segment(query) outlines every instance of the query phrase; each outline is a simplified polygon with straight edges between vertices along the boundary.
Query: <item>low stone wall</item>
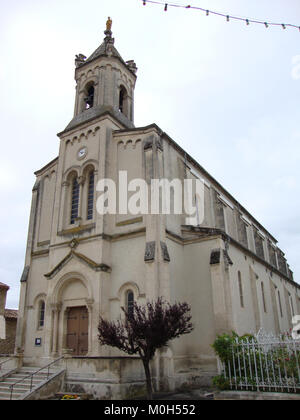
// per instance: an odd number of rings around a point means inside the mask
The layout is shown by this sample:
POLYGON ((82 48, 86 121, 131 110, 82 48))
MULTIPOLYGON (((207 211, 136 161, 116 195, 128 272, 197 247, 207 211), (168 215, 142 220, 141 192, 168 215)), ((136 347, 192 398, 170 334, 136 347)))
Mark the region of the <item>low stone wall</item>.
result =
POLYGON ((65 370, 61 370, 56 374, 47 380, 46 380, 37 387, 33 392, 29 391, 22 399, 23 400, 40 400, 47 399, 51 397, 62 390, 64 388, 65 374, 65 370))
POLYGON ((90 395, 92 399, 99 400, 131 400, 140 397, 144 397, 146 394, 146 390, 145 381, 134 383, 136 382, 120 384, 114 383, 105 383, 97 379, 85 379, 83 378, 79 379, 75 379, 71 377, 67 377, 65 384, 64 391, 65 393, 80 394, 86 394, 90 395))
POLYGON ((16 369, 18 366, 18 359, 15 357, 7 355, 0 355, 0 379, 4 376, 9 372, 16 369), (6 362, 4 363, 2 365, 2 362, 6 362))
MULTIPOLYGON (((59 362, 60 369, 66 369, 66 375, 64 385, 62 391, 68 393, 88 394, 94 399, 110 400, 117 399, 130 399, 146 396, 146 381, 143 364, 139 357, 121 356, 104 357, 96 356, 89 357, 87 356, 83 357, 66 354, 63 360, 59 362)), ((188 358, 181 357, 173 359, 168 351, 164 351, 156 357, 151 363, 152 383, 155 392, 165 392, 182 391, 204 387, 211 386, 213 377, 217 374, 217 370, 216 359, 210 358, 204 361, 198 357, 188 358)), ((34 359, 24 359, 25 364, 29 366, 39 366, 34 359)), ((42 364, 40 359, 39 364, 44 366, 53 360, 46 358, 42 364)))
POLYGON ((165 389, 168 390, 183 390, 194 389, 204 387, 210 387, 212 384, 212 378, 218 374, 217 358, 213 357, 190 357, 178 358, 174 357, 174 365, 172 379, 173 385, 172 389, 165 389))
POLYGON ((0 339, 0 354, 12 354, 14 353, 15 341, 15 337, 9 337, 6 339, 0 339))
MULTIPOLYGON (((95 399, 109 400, 118 399, 131 399, 146 395, 146 382, 144 370, 141 360, 137 357, 128 357, 69 357, 64 359, 63 363, 67 373, 65 383, 65 387, 64 391, 72 393, 85 393, 90 395, 95 399)), ((170 358, 155 358, 151 364, 152 379, 153 387, 156 392, 194 389, 205 386, 210 386, 212 382, 212 377, 216 375, 216 363, 207 364, 206 369, 199 367, 199 364, 181 360, 181 363, 176 363, 178 368, 175 373, 170 358)))
POLYGON ((145 385, 145 376, 142 363, 139 358, 133 357, 71 357, 64 360, 64 364, 67 372, 64 391, 75 393, 85 393, 90 395, 95 399, 109 400, 116 399, 129 399, 140 396, 145 395, 146 390, 145 385))

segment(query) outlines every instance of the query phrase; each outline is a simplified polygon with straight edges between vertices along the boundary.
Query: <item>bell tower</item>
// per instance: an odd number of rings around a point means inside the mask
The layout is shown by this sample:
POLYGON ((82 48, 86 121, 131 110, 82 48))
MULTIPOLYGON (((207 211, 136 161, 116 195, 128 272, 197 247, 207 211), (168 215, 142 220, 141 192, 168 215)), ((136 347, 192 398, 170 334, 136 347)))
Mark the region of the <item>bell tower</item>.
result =
POLYGON ((115 118, 126 128, 134 128, 134 93, 137 68, 135 62, 131 60, 125 62, 115 47, 115 40, 112 36, 112 19, 109 17, 106 23, 105 37, 102 43, 88 58, 82 54, 76 55, 75 62, 75 70, 76 92, 74 115, 73 119, 65 129, 71 129, 80 124, 107 113, 111 114, 115 118))

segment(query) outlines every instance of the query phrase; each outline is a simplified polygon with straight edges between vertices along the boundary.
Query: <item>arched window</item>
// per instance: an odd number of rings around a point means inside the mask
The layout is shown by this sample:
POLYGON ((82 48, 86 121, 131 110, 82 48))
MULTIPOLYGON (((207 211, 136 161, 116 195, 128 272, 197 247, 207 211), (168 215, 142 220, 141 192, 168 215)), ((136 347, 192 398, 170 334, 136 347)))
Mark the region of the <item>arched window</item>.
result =
POLYGON ((126 309, 129 317, 133 315, 134 305, 134 293, 130 290, 128 290, 126 294, 126 309))
POLYGON ((40 301, 39 305, 38 322, 38 326, 39 328, 43 328, 44 327, 45 311, 45 303, 44 301, 40 301))
POLYGON ((126 116, 127 112, 126 102, 127 98, 127 92, 124 86, 122 86, 120 87, 119 102, 119 108, 120 112, 124 113, 126 116))
POLYGON ((94 205, 94 184, 95 180, 94 171, 91 171, 88 176, 88 186, 87 205, 87 220, 91 220, 93 219, 94 205))
POLYGON ((89 85, 86 89, 86 95, 87 95, 84 99, 85 105, 85 109, 89 109, 93 107, 94 105, 94 98, 95 90, 93 85, 89 85))
POLYGON ((75 177, 72 182, 71 204, 71 214, 70 223, 73 224, 74 224, 76 219, 78 218, 79 204, 79 193, 80 187, 77 178, 75 177))
POLYGON ((238 282, 239 288, 240 302, 241 308, 244 308, 244 302, 243 289, 241 273, 242 272, 238 271, 238 282))

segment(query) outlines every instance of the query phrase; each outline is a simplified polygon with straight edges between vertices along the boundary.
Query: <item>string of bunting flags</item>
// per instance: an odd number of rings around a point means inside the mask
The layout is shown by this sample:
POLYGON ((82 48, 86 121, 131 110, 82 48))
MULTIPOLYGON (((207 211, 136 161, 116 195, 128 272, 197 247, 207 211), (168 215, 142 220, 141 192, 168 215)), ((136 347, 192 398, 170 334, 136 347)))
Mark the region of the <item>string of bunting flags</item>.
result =
POLYGON ((278 26, 285 30, 289 27, 298 29, 300 33, 300 26, 295 25, 291 24, 281 23, 277 23, 265 21, 255 20, 255 19, 239 17, 221 13, 196 6, 189 5, 183 5, 172 3, 166 3, 161 1, 153 0, 141 0, 145 7, 147 3, 151 4, 160 5, 164 7, 164 11, 167 12, 169 7, 181 8, 201 11, 205 13, 207 16, 212 15, 216 15, 225 18, 228 23, 230 20, 234 20, 243 21, 248 25, 252 24, 259 24, 264 25, 267 29, 271 26, 278 26))

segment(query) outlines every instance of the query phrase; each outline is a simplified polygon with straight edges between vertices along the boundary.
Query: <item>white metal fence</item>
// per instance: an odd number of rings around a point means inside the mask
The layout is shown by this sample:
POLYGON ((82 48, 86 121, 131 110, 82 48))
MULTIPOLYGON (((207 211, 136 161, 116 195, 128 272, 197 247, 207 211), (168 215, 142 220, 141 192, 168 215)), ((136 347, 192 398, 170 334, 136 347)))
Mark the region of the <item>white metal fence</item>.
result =
POLYGON ((274 337, 261 332, 254 338, 236 339, 231 348, 230 354, 227 361, 223 365, 223 373, 225 380, 229 383, 230 389, 240 390, 263 391, 286 392, 300 392, 300 341, 293 340, 290 336, 274 337))

